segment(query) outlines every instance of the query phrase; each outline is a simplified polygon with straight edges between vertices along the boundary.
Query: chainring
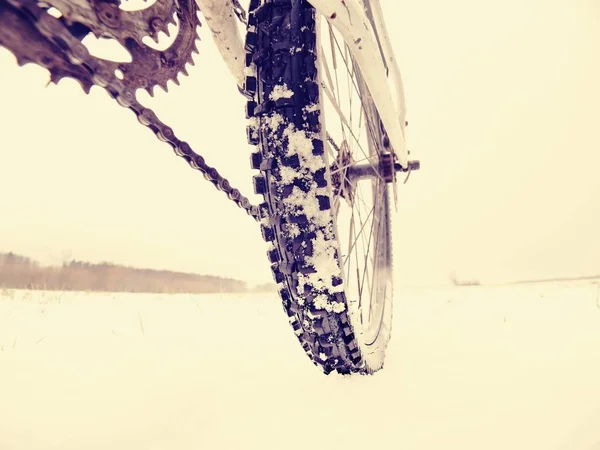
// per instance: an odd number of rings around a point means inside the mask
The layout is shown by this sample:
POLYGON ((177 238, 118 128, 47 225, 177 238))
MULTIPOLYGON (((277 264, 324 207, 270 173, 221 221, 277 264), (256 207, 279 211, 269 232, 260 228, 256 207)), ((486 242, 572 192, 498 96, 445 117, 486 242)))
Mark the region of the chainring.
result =
POLYGON ((21 66, 30 63, 34 63, 50 71, 50 81, 56 83, 65 77, 73 78, 79 82, 84 92, 88 93, 94 84, 90 73, 81 66, 71 63, 64 52, 53 43, 45 38, 25 15, 19 10, 4 2, 0 1, 0 46, 4 47, 11 51, 17 59, 17 63, 21 66))
MULTIPOLYGON (((199 38, 197 28, 201 26, 195 0, 159 0, 147 9, 136 11, 123 11, 112 1, 88 0, 46 0, 38 6, 44 10, 55 8, 60 14, 60 19, 74 36, 81 40, 90 32, 97 37, 113 38, 128 50, 132 59, 130 63, 116 62, 98 58, 113 72, 119 70, 125 87, 133 91, 142 88, 152 95, 155 86, 160 86, 166 91, 169 80, 179 85, 178 77, 180 73, 187 75, 186 64, 194 65, 193 54, 198 53, 196 42, 199 38), (175 22, 173 17, 177 18, 179 26, 174 42, 164 50, 153 49, 142 42, 143 37, 148 36, 157 42, 159 32, 168 33, 168 25, 175 22)), ((0 46, 4 46, 14 54, 21 65, 32 62, 48 69, 51 75, 50 81, 56 83, 66 76, 77 79, 87 94, 93 83, 82 69, 70 63, 57 46, 47 41, 28 21, 21 11, 14 9, 4 0, 0 0, 0 46)))
POLYGON ((156 41, 159 32, 166 32, 169 24, 173 23, 173 16, 176 11, 176 3, 172 0, 158 0, 152 5, 146 9, 134 11, 128 11, 121 9, 118 0, 43 0, 43 4, 57 9, 68 26, 77 23, 85 25, 93 32, 96 37, 112 37, 124 45, 125 39, 133 39, 140 44, 145 36, 149 36, 156 41))
POLYGON ((132 63, 119 63, 118 68, 123 74, 123 80, 126 85, 135 89, 144 88, 152 97, 154 87, 158 85, 167 92, 167 82, 172 80, 175 84, 179 84, 178 75, 182 73, 187 76, 186 64, 194 65, 193 54, 198 52, 196 44, 199 37, 197 28, 201 25, 198 16, 198 8, 194 0, 172 0, 177 2, 176 13, 179 24, 178 34, 172 44, 166 49, 162 51, 156 50, 132 39, 128 39, 123 43, 132 56, 132 63))

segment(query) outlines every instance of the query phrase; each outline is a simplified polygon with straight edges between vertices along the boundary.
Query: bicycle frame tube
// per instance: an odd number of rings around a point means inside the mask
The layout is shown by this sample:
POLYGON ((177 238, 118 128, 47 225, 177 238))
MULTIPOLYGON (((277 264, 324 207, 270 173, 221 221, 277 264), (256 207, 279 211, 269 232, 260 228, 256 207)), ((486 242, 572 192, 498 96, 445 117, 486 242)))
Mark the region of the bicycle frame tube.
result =
POLYGON ((222 57, 230 71, 235 78, 237 83, 241 89, 244 85, 245 54, 243 41, 238 28, 238 20, 233 11, 233 6, 230 0, 195 0, 211 32, 216 45, 222 57))
MULTIPOLYGON (((379 2, 374 0, 370 6, 373 21, 378 32, 376 35, 362 3, 358 0, 308 0, 318 13, 324 16, 330 24, 340 32, 361 70, 364 79, 373 99, 399 162, 404 168, 408 167, 408 153, 405 140, 405 121, 406 113, 404 93, 401 76, 386 29, 379 2), (396 92, 396 104, 390 92, 393 87, 396 92), (391 80, 387 78, 389 69, 391 80)), ((239 87, 243 87, 245 77, 244 72, 245 57, 242 39, 238 30, 237 18, 233 12, 233 8, 230 0, 196 0, 223 58, 232 74, 235 78, 239 87)))
POLYGON ((387 66, 388 72, 391 71, 392 80, 393 86, 396 92, 396 108, 398 112, 400 123, 404 134, 406 123, 406 108, 404 90, 401 74, 389 37, 379 0, 364 0, 368 5, 371 16, 374 22, 387 66))

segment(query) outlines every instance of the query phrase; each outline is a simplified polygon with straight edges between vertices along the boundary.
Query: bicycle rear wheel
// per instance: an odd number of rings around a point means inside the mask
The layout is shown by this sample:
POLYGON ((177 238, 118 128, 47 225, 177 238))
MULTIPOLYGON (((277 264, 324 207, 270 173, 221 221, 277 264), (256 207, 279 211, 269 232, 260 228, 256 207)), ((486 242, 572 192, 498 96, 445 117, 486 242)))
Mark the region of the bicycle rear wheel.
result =
POLYGON ((360 72, 342 38, 306 0, 253 1, 250 6, 247 38, 246 91, 254 95, 247 108, 249 142, 258 148, 251 158, 252 167, 262 172, 254 178, 255 193, 264 195, 262 233, 265 240, 272 243, 268 255, 276 282, 281 284, 279 292, 291 324, 302 346, 312 361, 326 373, 372 373, 382 368, 391 331, 393 283, 391 243, 390 206, 388 182, 393 175, 393 160, 387 148, 384 129, 360 72))

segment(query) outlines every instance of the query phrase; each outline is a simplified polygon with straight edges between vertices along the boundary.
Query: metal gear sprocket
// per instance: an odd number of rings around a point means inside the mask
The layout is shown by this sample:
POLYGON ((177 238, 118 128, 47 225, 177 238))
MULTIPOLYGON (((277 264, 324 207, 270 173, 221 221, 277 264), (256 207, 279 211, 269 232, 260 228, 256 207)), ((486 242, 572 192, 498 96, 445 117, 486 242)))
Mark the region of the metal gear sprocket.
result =
MULTIPOLYGON (((56 9, 60 14, 60 19, 74 36, 81 40, 90 32, 96 36, 115 39, 128 50, 132 58, 130 63, 116 62, 103 59, 104 65, 112 70, 121 72, 123 82, 127 88, 134 91, 141 88, 147 90, 151 96, 156 85, 161 86, 166 92, 169 80, 179 85, 178 77, 180 73, 187 75, 186 64, 194 65, 193 54, 198 53, 196 42, 199 38, 197 27, 201 26, 198 16, 198 8, 194 0, 159 0, 147 9, 136 11, 123 11, 111 0, 46 0, 38 6, 48 12, 51 7, 56 9), (143 37, 148 36, 156 41, 160 32, 168 33, 168 25, 175 22, 175 16, 178 22, 177 34, 172 44, 164 50, 157 50, 148 46, 141 41, 143 37)), ((0 0, 0 5, 4 5, 2 11, 0 37, 0 44, 10 50, 17 58, 20 63, 33 62, 48 69, 51 74, 51 82, 56 83, 63 77, 72 77, 78 80, 87 94, 94 83, 86 81, 86 76, 80 68, 71 65, 68 60, 56 52, 55 46, 45 40, 26 19, 21 12, 0 0)))
POLYGON ((19 10, 4 2, 0 1, 0 46, 5 47, 14 54, 20 67, 31 62, 47 69, 50 73, 50 81, 56 83, 64 77, 69 77, 78 81, 85 93, 89 92, 94 83, 89 72, 79 65, 72 64, 64 53, 53 43, 45 38, 25 15, 19 10))
POLYGON ((152 97, 154 87, 158 85, 167 92, 167 81, 173 81, 178 86, 179 82, 178 77, 180 73, 187 75, 186 64, 194 65, 193 54, 197 53, 198 27, 201 26, 198 16, 198 9, 195 0, 174 0, 177 2, 176 13, 179 25, 178 31, 174 41, 169 47, 162 51, 151 48, 132 39, 127 39, 124 44, 132 56, 132 63, 118 63, 118 68, 124 75, 123 81, 126 85, 135 89, 144 88, 152 97))
MULTIPOLYGON (((133 39, 140 44, 146 35, 156 40, 160 32, 166 32, 169 24, 173 24, 173 17, 176 11, 176 3, 172 0, 158 0, 150 6, 142 10, 128 11, 120 8, 120 0, 44 0, 42 5, 56 8, 62 14, 62 18, 68 26, 78 23, 86 26, 98 37, 110 36, 124 45, 125 39, 133 39)), ((129 0, 123 0, 124 3, 129 0)))

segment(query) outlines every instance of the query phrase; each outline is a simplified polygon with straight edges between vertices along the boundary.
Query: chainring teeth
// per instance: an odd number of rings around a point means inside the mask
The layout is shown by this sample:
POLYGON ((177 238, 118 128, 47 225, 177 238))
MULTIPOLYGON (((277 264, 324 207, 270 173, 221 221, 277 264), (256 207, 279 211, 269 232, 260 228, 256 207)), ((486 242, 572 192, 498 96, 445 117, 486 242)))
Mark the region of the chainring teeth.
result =
POLYGON ((77 80, 85 93, 89 93, 93 83, 85 70, 68 62, 66 55, 52 43, 44 38, 30 21, 18 10, 11 5, 0 2, 0 47, 4 47, 12 53, 16 59, 18 65, 35 64, 49 71, 50 77, 49 83, 57 83, 63 78, 67 77, 77 80))
POLYGON ((102 37, 109 36, 123 44, 127 38, 132 38, 141 44, 144 37, 148 36, 155 40, 161 32, 166 32, 169 25, 173 23, 173 17, 177 10, 175 0, 158 0, 153 4, 145 9, 128 11, 122 9, 114 3, 104 0, 93 1, 81 0, 74 2, 67 0, 45 0, 44 3, 55 8, 59 11, 67 24, 80 23, 88 27, 96 37, 102 37))
MULTIPOLYGON (((198 29, 201 25, 199 17, 199 10, 194 0, 158 0, 151 6, 143 10, 131 11, 122 10, 114 4, 105 1, 71 0, 45 0, 41 8, 54 8, 61 13, 59 20, 69 28, 79 24, 83 25, 84 32, 78 35, 70 28, 70 32, 79 39, 84 39, 86 28, 97 38, 111 38, 120 43, 131 55, 131 63, 116 62, 97 57, 93 57, 112 71, 119 70, 123 73, 122 81, 130 90, 145 89, 152 97, 154 88, 158 85, 167 93, 169 80, 179 86, 179 74, 188 75, 186 64, 194 65, 193 54, 198 53, 197 44, 199 40, 198 29), (156 50, 141 41, 148 35, 155 43, 159 42, 161 32, 167 36, 177 33, 173 41, 166 49, 156 50), (177 31, 169 32, 169 26, 179 23, 177 31), (98 15, 98 9, 105 12, 98 15)), ((63 77, 71 77, 78 80, 87 94, 94 82, 78 67, 72 66, 61 56, 54 57, 55 47, 35 32, 24 30, 28 27, 24 22, 14 26, 23 30, 24 35, 30 37, 22 39, 27 45, 11 44, 11 40, 17 42, 17 38, 8 35, 6 47, 16 56, 19 66, 32 61, 50 71, 50 83, 58 83, 63 77), (58 63, 54 64, 49 60, 58 59, 58 63)))
POLYGON ((124 63, 119 66, 124 75, 124 81, 133 88, 146 90, 150 96, 154 96, 154 88, 158 86, 168 93, 168 82, 170 81, 179 86, 179 74, 188 75, 186 64, 194 65, 193 55, 198 53, 197 44, 200 38, 198 32, 200 25, 197 7, 194 0, 188 0, 177 12, 179 27, 176 37, 169 47, 163 50, 156 50, 144 44, 140 45, 136 42, 128 42, 126 46, 132 56, 132 63, 124 63), (150 78, 148 74, 154 75, 150 78))

